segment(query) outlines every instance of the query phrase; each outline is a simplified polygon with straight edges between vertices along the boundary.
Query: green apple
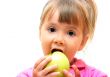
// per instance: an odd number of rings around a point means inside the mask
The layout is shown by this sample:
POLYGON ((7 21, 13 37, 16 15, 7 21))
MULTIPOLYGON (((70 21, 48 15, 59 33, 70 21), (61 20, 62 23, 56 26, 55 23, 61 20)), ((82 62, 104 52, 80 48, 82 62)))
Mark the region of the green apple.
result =
POLYGON ((62 74, 62 70, 67 69, 65 70, 69 70, 70 65, 69 62, 68 58, 61 52, 57 51, 53 52, 52 54, 50 54, 52 57, 52 61, 49 62, 46 67, 50 67, 49 66, 57 64, 58 68, 55 70, 53 71, 60 72, 60 75, 57 77, 64 77, 63 72, 62 74))

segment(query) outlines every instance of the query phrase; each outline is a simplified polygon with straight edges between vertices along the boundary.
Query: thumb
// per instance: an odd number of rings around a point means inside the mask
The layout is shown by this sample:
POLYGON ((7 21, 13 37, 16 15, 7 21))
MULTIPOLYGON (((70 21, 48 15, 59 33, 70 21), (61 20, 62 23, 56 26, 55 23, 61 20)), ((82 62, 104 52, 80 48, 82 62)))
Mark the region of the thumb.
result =
POLYGON ((75 77, 81 77, 80 74, 80 72, 76 65, 73 65, 74 73, 75 73, 75 77))

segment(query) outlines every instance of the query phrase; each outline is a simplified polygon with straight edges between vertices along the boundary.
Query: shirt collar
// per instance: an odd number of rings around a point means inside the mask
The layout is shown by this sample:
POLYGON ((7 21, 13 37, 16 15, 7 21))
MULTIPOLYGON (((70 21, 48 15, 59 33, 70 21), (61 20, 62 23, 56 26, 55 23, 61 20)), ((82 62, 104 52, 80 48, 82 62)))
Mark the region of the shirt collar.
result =
POLYGON ((85 69, 86 65, 87 66, 84 61, 83 61, 80 59, 74 58, 71 64, 70 68, 73 68, 73 65, 76 65, 79 70, 81 70, 85 69))

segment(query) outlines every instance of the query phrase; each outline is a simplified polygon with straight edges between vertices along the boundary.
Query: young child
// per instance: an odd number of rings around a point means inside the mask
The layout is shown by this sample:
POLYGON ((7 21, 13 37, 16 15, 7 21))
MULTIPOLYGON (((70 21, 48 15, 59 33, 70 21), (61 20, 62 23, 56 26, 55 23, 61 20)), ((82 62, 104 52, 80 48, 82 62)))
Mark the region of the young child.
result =
POLYGON ((28 69, 18 75, 17 77, 55 77, 60 74, 58 73, 60 72, 51 72, 54 71, 57 67, 57 65, 53 65, 47 68, 44 67, 51 61, 51 57, 47 57, 47 55, 51 53, 55 50, 58 50, 64 53, 67 57, 70 63, 70 70, 64 70, 62 71, 65 77, 107 77, 107 75, 106 75, 100 71, 94 68, 89 66, 82 61, 74 57, 77 52, 82 50, 85 46, 89 39, 90 40, 91 40, 94 33, 95 25, 97 14, 96 6, 93 0, 49 0, 45 6, 42 13, 41 18, 40 29, 39 27, 40 39, 41 43, 44 54, 44 57, 40 58, 35 64, 34 67, 28 69))

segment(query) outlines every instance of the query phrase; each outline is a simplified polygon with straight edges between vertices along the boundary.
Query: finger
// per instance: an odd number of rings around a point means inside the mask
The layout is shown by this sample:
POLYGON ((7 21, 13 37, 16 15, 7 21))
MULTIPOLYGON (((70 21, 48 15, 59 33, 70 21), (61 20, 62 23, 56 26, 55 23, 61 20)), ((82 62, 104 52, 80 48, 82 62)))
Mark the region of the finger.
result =
POLYGON ((80 71, 78 69, 76 65, 73 65, 74 73, 75 73, 75 77, 82 77, 80 75, 80 71))
POLYGON ((33 77, 47 77, 42 73, 44 72, 40 71, 38 73, 38 71, 34 69, 33 72, 33 77))
POLYGON ((38 72, 39 71, 35 70, 33 72, 33 76, 38 77, 45 77, 43 76, 48 77, 53 77, 58 75, 60 73, 58 72, 53 72, 57 67, 57 65, 54 65, 50 66, 38 72))
POLYGON ((61 73, 59 72, 53 72, 49 74, 45 77, 56 77, 61 73))
POLYGON ((63 70, 64 76, 67 77, 73 77, 73 76, 69 71, 65 70, 63 70))
POLYGON ((51 61, 51 56, 49 56, 45 58, 36 68, 36 70, 41 71, 43 68, 44 70, 44 68, 47 64, 48 63, 51 61))
POLYGON ((45 56, 43 57, 42 57, 39 59, 38 60, 35 64, 34 66, 33 73, 33 77, 41 77, 42 74, 41 73, 40 71, 39 73, 37 69, 36 69, 41 62, 45 59, 46 59, 46 56, 45 56))
POLYGON ((39 59, 38 60, 35 64, 34 67, 35 68, 47 57, 45 56, 43 57, 42 57, 39 59))
POLYGON ((56 69, 59 67, 55 64, 56 65, 54 65, 47 67, 43 70, 41 71, 45 74, 44 75, 51 73, 56 69))

